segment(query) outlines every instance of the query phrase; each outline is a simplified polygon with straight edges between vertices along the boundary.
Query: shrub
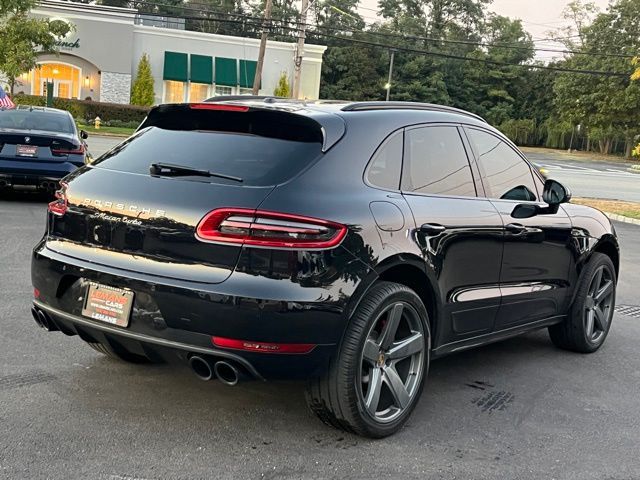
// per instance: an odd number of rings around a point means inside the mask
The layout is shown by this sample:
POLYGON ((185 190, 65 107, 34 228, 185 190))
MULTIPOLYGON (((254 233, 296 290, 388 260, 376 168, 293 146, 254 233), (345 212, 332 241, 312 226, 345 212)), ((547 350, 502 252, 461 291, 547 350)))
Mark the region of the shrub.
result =
MULTIPOLYGON (((145 117, 150 109, 149 107, 97 102, 85 100, 54 98, 52 107, 69 111, 75 119, 84 122, 92 122, 98 115, 103 122, 114 121, 114 120, 139 124, 145 117)), ((45 97, 19 94, 14 97, 14 102, 18 105, 23 105, 46 106, 46 101, 45 97)))
POLYGON ((131 105, 151 106, 154 102, 154 80, 151 72, 151 68, 148 55, 144 53, 139 62, 136 77, 133 83, 131 97, 131 105))
POLYGON ((279 97, 288 98, 291 93, 287 72, 282 72, 279 79, 278 83, 274 91, 274 96, 279 97))

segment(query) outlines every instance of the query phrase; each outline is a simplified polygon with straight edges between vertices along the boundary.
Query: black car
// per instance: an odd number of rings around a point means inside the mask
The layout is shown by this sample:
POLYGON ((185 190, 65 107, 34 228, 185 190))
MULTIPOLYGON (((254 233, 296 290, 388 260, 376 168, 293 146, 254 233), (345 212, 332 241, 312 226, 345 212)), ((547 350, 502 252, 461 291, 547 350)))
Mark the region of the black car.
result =
POLYGON ((78 132, 73 118, 69 112, 52 108, 27 106, 20 106, 15 109, 0 110, 0 189, 19 188, 29 188, 52 193, 59 188, 59 180, 91 160, 85 141, 87 134, 83 131, 78 132))
POLYGON ((303 103, 275 99, 247 98, 155 107, 133 137, 66 178, 57 200, 49 205, 47 232, 33 252, 34 318, 45 329, 76 335, 106 355, 133 362, 160 361, 177 356, 188 363, 199 377, 234 384, 240 379, 308 378, 308 405, 326 423, 369 437, 382 437, 398 431, 416 405, 433 358, 547 327, 555 345, 578 352, 594 352, 604 343, 612 321, 620 251, 612 223, 598 210, 568 203, 569 191, 553 180, 545 181, 510 141, 476 115, 444 106, 406 103, 303 103))

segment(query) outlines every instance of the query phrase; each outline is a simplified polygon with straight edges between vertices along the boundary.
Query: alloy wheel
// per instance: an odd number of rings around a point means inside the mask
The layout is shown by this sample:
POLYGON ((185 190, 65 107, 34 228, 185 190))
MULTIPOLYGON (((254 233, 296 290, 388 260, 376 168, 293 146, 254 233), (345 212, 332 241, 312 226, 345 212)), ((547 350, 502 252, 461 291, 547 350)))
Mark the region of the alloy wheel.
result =
POLYGON ((360 367, 358 378, 359 396, 365 411, 377 422, 388 423, 398 418, 411 404, 419 389, 424 367, 424 357, 426 353, 425 338, 423 323, 416 309, 406 302, 399 301, 390 305, 382 311, 374 322, 366 338, 361 356, 360 367))
POLYGON ((607 331, 611 316, 615 290, 615 283, 613 274, 606 265, 602 265, 594 272, 589 286, 585 304, 584 321, 587 340, 592 343, 598 343, 607 331))

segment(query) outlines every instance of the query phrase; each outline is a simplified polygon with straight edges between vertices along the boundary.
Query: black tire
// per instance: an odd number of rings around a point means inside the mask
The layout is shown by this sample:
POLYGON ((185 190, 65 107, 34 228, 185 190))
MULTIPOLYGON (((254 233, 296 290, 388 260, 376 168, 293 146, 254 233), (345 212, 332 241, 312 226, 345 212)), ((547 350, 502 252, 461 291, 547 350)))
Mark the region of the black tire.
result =
POLYGON ((379 282, 372 287, 362 300, 353 315, 343 338, 339 352, 331 359, 328 370, 320 376, 311 380, 306 391, 306 397, 309 407, 324 423, 349 432, 372 438, 382 438, 397 432, 407 420, 421 395, 429 365, 431 343, 428 314, 422 301, 414 291, 404 285, 388 282, 379 282), (409 353, 420 347, 422 352, 409 353), (371 362, 372 358, 378 358, 378 363, 371 362), (406 345, 405 349, 400 351, 400 345, 406 345), (373 349, 378 348, 378 357, 373 349))
POLYGON ((581 353, 592 353, 599 349, 604 342, 611 327, 615 305, 616 282, 617 283, 615 267, 609 256, 599 253, 594 253, 584 268, 578 286, 575 297, 566 319, 561 323, 552 326, 548 329, 551 340, 559 348, 581 353), (610 293, 598 303, 594 295, 603 289, 605 284, 600 282, 609 282, 610 293))
POLYGON ((100 343, 86 342, 89 347, 111 359, 136 364, 142 364, 153 363, 150 359, 145 356, 135 354, 125 351, 116 351, 111 346, 100 343))

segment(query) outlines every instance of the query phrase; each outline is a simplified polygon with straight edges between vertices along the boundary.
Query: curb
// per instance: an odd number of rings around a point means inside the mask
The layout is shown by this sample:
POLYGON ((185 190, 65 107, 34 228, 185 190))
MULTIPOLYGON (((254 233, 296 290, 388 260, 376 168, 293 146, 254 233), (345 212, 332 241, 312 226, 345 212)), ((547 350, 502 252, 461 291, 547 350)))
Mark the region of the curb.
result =
MULTIPOLYGON (((127 138, 130 136, 125 134, 104 133, 89 133, 90 138, 91 137, 100 137, 121 138, 127 138)), ((636 172, 639 173, 640 173, 640 172, 636 172)))
POLYGON ((617 214, 607 212, 603 212, 608 218, 612 220, 636 225, 640 225, 640 219, 636 219, 617 214))
POLYGON ((639 174, 640 174, 640 168, 627 168, 627 171, 632 173, 639 174))

